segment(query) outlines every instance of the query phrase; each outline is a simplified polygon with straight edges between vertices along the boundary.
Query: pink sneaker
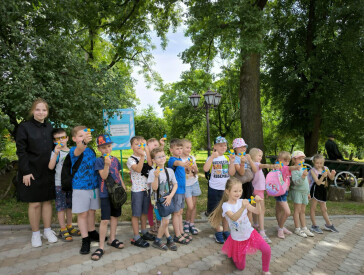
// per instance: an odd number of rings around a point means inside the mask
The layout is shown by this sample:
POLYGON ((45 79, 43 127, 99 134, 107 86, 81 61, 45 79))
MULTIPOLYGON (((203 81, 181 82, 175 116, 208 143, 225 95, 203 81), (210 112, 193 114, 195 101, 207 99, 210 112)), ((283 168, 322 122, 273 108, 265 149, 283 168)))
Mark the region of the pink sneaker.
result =
POLYGON ((283 233, 289 235, 293 234, 292 233, 292 232, 287 229, 288 228, 283 227, 283 233))
POLYGON ((283 231, 285 230, 281 229, 278 229, 278 235, 277 233, 278 238, 285 239, 284 232, 283 231))

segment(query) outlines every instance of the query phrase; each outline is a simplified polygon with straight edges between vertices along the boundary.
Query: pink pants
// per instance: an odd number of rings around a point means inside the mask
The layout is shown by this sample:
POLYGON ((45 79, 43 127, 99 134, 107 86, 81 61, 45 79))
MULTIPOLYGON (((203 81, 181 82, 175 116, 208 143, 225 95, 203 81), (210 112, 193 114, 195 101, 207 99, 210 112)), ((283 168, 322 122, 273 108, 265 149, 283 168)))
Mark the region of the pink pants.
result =
MULTIPOLYGON (((269 245, 265 242, 261 242, 257 248, 258 249, 262 252, 262 269, 264 272, 268 272, 269 270, 270 261, 271 255, 271 249, 269 245)), ((243 254, 243 256, 240 261, 236 262, 234 262, 236 266, 239 270, 243 270, 245 268, 246 262, 246 254, 243 254)))

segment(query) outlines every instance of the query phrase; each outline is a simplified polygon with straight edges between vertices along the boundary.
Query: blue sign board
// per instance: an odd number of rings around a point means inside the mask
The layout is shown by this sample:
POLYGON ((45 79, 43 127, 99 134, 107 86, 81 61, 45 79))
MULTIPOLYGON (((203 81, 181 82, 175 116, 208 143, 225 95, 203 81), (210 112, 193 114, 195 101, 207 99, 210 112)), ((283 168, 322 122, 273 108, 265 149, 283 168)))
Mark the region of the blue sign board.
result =
POLYGON ((105 127, 105 131, 110 134, 111 138, 113 142, 113 146, 112 150, 122 150, 131 148, 130 141, 131 137, 135 136, 134 115, 134 109, 119 109, 116 111, 121 112, 121 114, 115 113, 110 119, 104 109, 103 113, 103 117, 105 120, 109 119, 108 123, 105 127))

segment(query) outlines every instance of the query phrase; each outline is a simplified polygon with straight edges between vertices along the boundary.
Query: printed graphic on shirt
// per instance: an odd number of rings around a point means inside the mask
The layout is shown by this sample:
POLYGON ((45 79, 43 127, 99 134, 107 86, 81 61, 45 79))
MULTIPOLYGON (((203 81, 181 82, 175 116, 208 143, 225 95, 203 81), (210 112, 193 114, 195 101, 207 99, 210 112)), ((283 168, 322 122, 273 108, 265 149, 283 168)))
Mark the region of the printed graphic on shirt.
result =
POLYGON ((229 166, 227 161, 213 161, 213 167, 214 173, 212 173, 212 177, 217 178, 229 178, 228 170, 229 166))
MULTIPOLYGON (((93 189, 97 187, 97 175, 94 169, 95 161, 96 160, 94 152, 91 149, 87 148, 84 152, 83 158, 81 163, 76 174, 75 175, 72 182, 73 186, 73 189, 88 190, 89 190, 93 189)), ((78 157, 74 155, 74 151, 76 147, 72 147, 70 151, 70 155, 72 163, 73 164, 77 161, 78 157)))

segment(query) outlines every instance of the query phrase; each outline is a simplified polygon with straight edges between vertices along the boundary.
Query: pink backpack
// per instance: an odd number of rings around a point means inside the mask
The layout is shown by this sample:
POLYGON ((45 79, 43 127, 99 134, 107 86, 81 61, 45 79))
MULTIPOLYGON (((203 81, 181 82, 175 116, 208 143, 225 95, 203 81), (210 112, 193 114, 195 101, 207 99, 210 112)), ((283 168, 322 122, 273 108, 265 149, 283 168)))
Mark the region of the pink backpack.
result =
POLYGON ((286 192, 289 186, 289 177, 287 177, 286 181, 283 180, 282 173, 280 170, 273 170, 267 174, 266 181, 266 185, 265 185, 268 196, 275 196, 273 197, 284 195, 286 192))

